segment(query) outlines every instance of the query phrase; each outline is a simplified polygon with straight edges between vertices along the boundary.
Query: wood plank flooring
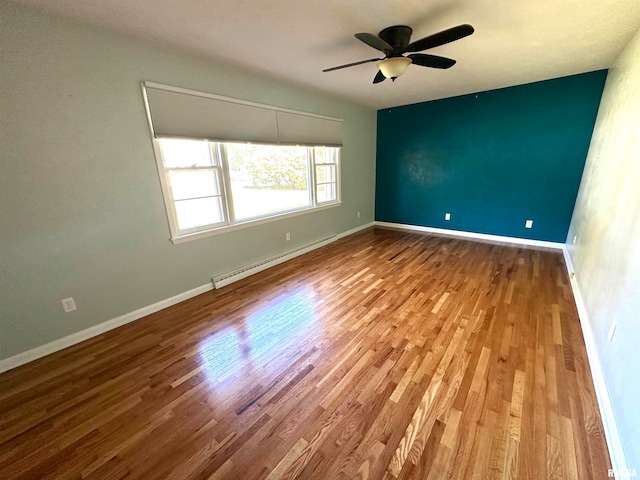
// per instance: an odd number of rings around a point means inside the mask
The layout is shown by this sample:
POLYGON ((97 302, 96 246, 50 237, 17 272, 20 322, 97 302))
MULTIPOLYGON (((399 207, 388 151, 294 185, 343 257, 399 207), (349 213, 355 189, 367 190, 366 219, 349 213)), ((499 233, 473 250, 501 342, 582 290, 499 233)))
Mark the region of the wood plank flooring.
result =
POLYGON ((561 253, 381 229, 366 230, 217 291, 207 293, 70 348, 0 375, 0 477, 4 479, 310 479, 605 479, 610 466, 581 331, 561 253))

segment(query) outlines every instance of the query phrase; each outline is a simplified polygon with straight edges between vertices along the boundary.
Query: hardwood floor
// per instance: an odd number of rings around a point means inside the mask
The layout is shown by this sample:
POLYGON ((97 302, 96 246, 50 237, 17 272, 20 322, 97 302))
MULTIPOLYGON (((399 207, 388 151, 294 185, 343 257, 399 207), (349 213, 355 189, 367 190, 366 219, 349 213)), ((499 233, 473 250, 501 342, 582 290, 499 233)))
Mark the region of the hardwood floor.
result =
POLYGON ((197 479, 464 479, 487 478, 556 479, 605 479, 610 466, 581 331, 561 253, 371 228, 222 289, 207 293, 65 350, 0 375, 0 476, 4 479, 92 478, 197 479))

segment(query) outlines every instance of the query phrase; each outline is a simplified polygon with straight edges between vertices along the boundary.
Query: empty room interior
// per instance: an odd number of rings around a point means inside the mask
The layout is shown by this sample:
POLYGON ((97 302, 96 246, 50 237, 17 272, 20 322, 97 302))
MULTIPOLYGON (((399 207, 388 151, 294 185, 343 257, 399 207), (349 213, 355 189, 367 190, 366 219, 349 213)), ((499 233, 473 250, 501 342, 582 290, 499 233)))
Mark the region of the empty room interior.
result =
POLYGON ((523 479, 626 479, 640 475, 640 3, 635 0, 509 2, 297 1, 7 0, 0 3, 0 155, 0 477, 4 479, 523 479))

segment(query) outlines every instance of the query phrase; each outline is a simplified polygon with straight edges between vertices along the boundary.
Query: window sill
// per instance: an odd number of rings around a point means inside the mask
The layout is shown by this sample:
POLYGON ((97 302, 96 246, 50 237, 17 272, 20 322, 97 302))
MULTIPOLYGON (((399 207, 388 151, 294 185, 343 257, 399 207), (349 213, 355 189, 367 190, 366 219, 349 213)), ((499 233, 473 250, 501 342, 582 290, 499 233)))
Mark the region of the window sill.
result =
POLYGON ((239 223, 231 225, 227 225, 193 233, 172 237, 171 242, 175 245, 195 240, 255 226, 275 221, 328 209, 340 206, 342 202, 338 201, 323 205, 294 211, 239 223))

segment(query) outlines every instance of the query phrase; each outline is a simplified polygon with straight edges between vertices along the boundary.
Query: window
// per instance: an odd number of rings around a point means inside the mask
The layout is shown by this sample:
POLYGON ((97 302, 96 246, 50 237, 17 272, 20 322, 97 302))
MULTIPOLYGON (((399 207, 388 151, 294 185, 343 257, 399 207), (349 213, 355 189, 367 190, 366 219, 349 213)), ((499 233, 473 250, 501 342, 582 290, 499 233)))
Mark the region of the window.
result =
POLYGON ((316 197, 318 203, 326 203, 336 200, 337 184, 337 174, 338 152, 337 148, 331 148, 323 147, 321 148, 316 148, 314 152, 314 158, 316 186, 316 197))
POLYGON ((307 147, 287 146, 264 146, 241 144, 222 144, 229 171, 231 196, 233 207, 233 218, 238 221, 274 214, 312 206, 312 200, 309 190, 309 152, 307 147))
POLYGON ((340 205, 340 148, 343 144, 343 128, 341 119, 192 90, 145 81, 140 84, 154 147, 173 243, 178 242, 288 215, 295 215, 316 209, 340 205))
POLYGON ((339 203, 339 148, 248 144, 244 143, 221 143, 199 140, 159 138, 158 142, 164 173, 163 185, 174 239, 282 215, 294 213, 339 203))
POLYGON ((224 204, 222 192, 221 173, 221 168, 216 156, 211 154, 211 146, 208 142, 202 141, 163 139, 160 143, 164 164, 178 230, 184 232, 189 232, 204 226, 213 226, 225 224, 224 204))

